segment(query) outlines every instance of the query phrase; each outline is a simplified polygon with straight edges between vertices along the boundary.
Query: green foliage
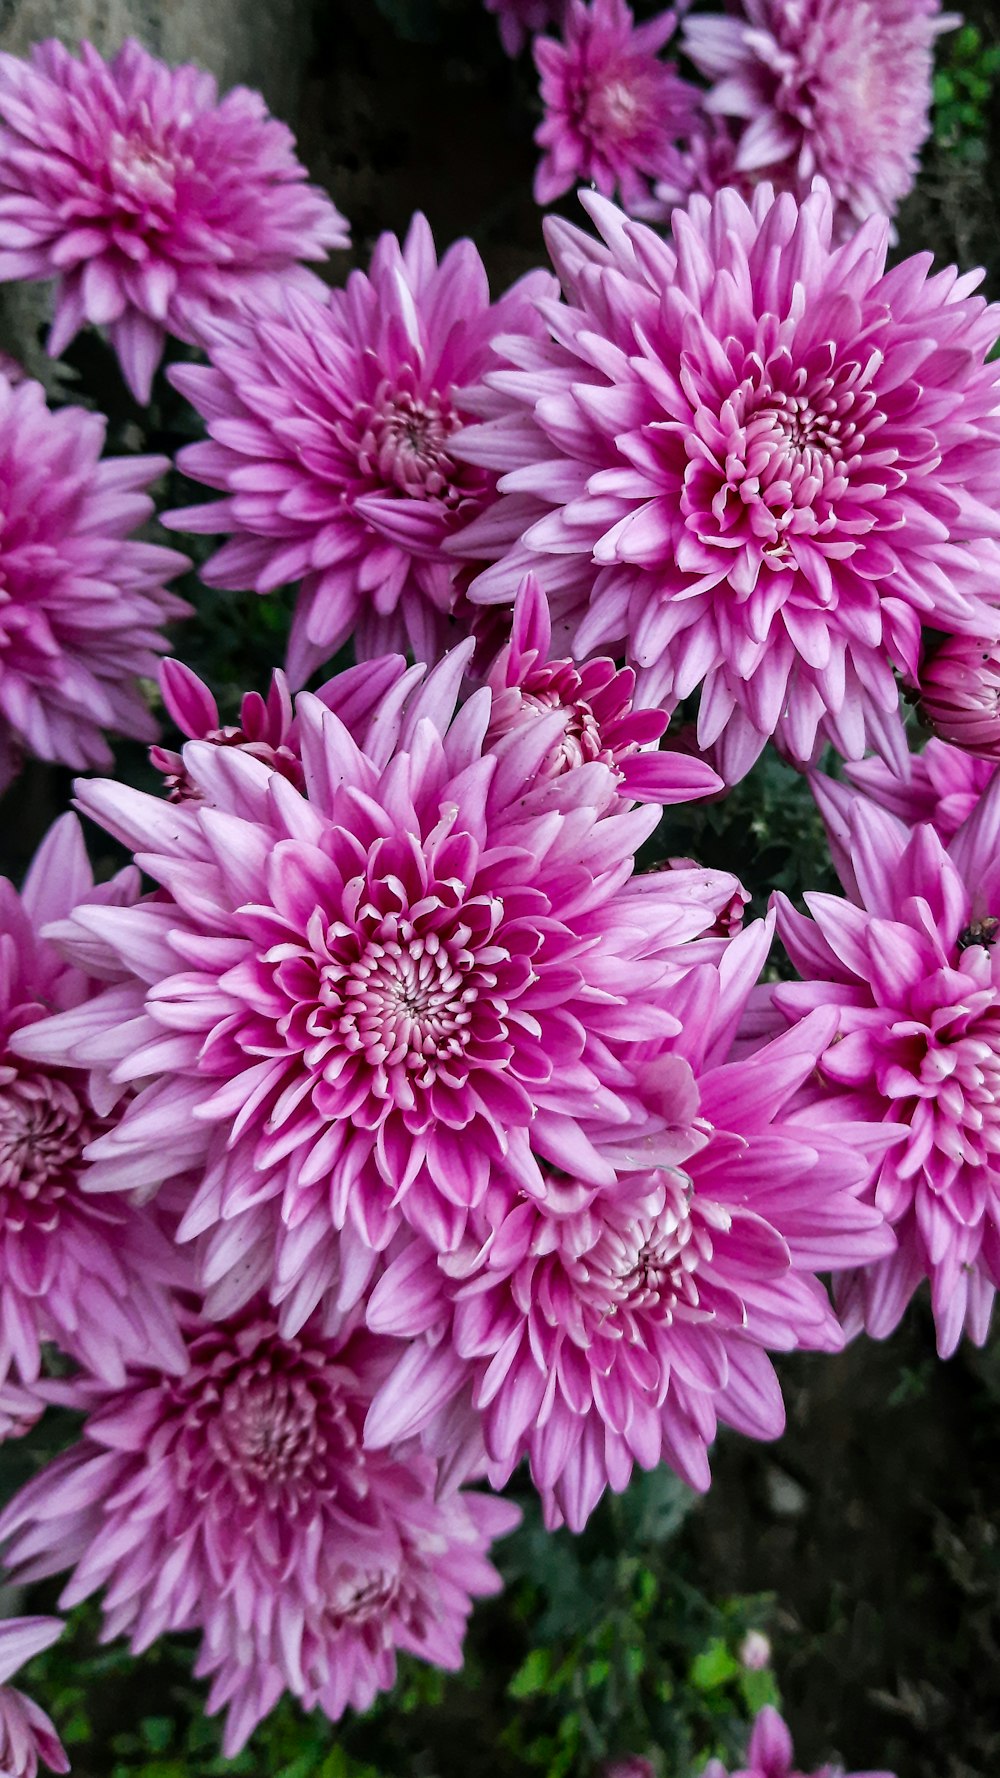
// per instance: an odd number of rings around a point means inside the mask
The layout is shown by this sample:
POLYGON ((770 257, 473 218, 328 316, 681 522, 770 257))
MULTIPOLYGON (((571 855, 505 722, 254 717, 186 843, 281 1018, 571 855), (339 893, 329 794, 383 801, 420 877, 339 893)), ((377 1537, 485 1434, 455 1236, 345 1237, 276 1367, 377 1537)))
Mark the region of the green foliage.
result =
POLYGON ((961 160, 985 161, 987 151, 985 142, 997 79, 1000 74, 1000 43, 985 44, 978 26, 970 23, 965 25, 948 41, 934 80, 934 140, 939 148, 961 160))

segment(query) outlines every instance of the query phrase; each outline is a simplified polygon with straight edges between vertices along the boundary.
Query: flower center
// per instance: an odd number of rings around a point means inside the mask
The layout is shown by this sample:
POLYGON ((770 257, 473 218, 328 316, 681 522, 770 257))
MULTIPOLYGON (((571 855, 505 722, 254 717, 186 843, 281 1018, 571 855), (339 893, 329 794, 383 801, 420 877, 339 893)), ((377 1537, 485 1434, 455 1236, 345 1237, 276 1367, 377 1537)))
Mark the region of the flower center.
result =
POLYGON ((229 1382, 222 1396, 219 1412, 219 1438, 229 1451, 234 1467, 246 1478, 288 1484, 306 1475, 323 1443, 317 1427, 317 1407, 315 1399, 299 1378, 268 1374, 264 1371, 239 1374, 229 1382))
POLYGON ((420 498, 436 497, 455 505, 461 495, 453 485, 456 468, 446 448, 460 421, 448 397, 435 390, 422 397, 385 379, 380 385, 372 405, 361 404, 356 413, 360 434, 357 449, 359 467, 364 475, 373 477, 404 494, 420 498))
POLYGON ((176 177, 178 169, 176 160, 136 133, 127 136, 115 131, 109 141, 108 169, 113 194, 125 210, 144 213, 150 209, 172 210, 176 200, 176 177))
POLYGON ((713 1246, 710 1222, 694 1204, 692 1183, 684 1176, 660 1176, 665 1201, 661 1210, 619 1223, 608 1222, 584 1262, 594 1293, 603 1300, 608 1317, 624 1312, 655 1312, 656 1319, 670 1325, 678 1308, 697 1309, 699 1298, 697 1275, 699 1268, 712 1259, 713 1246))
POLYGON ((56 1077, 2 1068, 0 1074, 0 1211, 5 1229, 17 1233, 29 1223, 40 1229, 52 1230, 58 1223, 61 1203, 71 1182, 66 1176, 77 1166, 83 1148, 93 1135, 85 1109, 71 1086, 56 1077))
POLYGON ((339 1031, 348 1050, 362 1050, 371 1066, 401 1064, 424 1075, 435 1073, 438 1067, 461 1057, 468 1043, 477 991, 466 979, 475 962, 472 952, 432 931, 419 935, 410 921, 400 921, 397 928, 367 942, 356 959, 346 965, 331 960, 321 971, 320 1000, 339 1011, 339 1031))
POLYGON ((646 97, 640 86, 620 74, 604 81, 585 96, 584 121, 590 134, 607 142, 610 138, 622 144, 628 141, 645 119, 646 97))

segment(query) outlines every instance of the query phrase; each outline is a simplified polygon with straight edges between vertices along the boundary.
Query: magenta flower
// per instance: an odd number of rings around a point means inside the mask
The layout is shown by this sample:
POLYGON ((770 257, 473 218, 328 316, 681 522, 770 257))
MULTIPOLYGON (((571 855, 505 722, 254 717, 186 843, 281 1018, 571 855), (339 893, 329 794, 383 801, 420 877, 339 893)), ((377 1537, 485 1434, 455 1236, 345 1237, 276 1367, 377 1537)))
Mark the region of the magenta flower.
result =
POLYGON ((878 1120, 897 1137, 875 1172, 874 1200, 898 1236, 898 1252, 849 1275, 840 1304, 848 1331, 864 1328, 877 1339, 893 1331, 921 1280, 929 1278, 940 1355, 952 1354, 964 1331, 976 1344, 985 1341, 1000 1267, 1000 953, 994 946, 1000 930, 1000 786, 995 780, 947 847, 929 824, 910 829, 890 814, 835 787, 817 786, 847 898, 807 894, 808 919, 779 897, 779 932, 804 981, 774 987, 773 1001, 787 1019, 798 1020, 819 1006, 837 1008, 837 1035, 821 1057, 815 1095, 836 1117, 878 1120))
POLYGON ((546 29, 551 25, 560 26, 565 8, 566 0, 484 0, 485 10, 496 15, 503 48, 510 57, 518 56, 530 36, 546 29))
POLYGON ((708 112, 733 121, 739 130, 735 164, 738 174, 772 182, 805 198, 817 173, 829 183, 835 205, 835 230, 844 239, 872 214, 890 217, 916 181, 919 151, 929 135, 935 37, 958 22, 956 15, 941 15, 940 0, 757 0, 743 0, 737 16, 698 15, 685 23, 683 50, 711 85, 704 102, 708 112))
POLYGON ((650 186, 670 162, 675 139, 688 135, 701 95, 658 55, 676 29, 680 9, 672 9, 639 26, 624 0, 567 0, 563 40, 538 36, 533 45, 545 115, 534 139, 545 152, 535 176, 534 196, 541 206, 552 202, 576 184, 591 183, 608 198, 620 191, 623 206, 631 211, 649 200, 650 186))
POLYGON ((242 302, 270 298, 280 283, 307 278, 296 262, 324 259, 327 249, 348 245, 347 226, 323 191, 308 185, 288 128, 270 118, 260 95, 237 87, 220 102, 214 78, 192 66, 170 69, 129 39, 109 64, 87 42, 78 60, 52 39, 34 47, 28 62, 8 54, 0 55, 0 202, 5 224, 0 279, 58 279, 56 309, 48 350, 57 356, 86 322, 107 328, 127 382, 138 402, 146 403, 167 334, 198 344, 206 321, 242 302))
MULTIPOLYGON (((300 790, 303 786, 301 760, 289 740, 292 727, 292 701, 283 672, 275 670, 266 699, 255 692, 245 693, 241 701, 239 724, 222 725, 216 701, 207 686, 182 662, 166 659, 160 668, 160 686, 166 710, 182 733, 192 739, 204 739, 221 746, 238 746, 286 777, 300 790)), ((155 745, 150 751, 151 764, 164 775, 170 801, 181 801, 193 794, 181 753, 155 745)))
POLYGON ((474 601, 509 604, 516 575, 532 567, 548 593, 555 623, 571 625, 575 656, 624 650, 639 675, 640 702, 669 708, 701 686, 698 738, 730 782, 747 771, 773 733, 790 756, 807 762, 823 738, 854 759, 871 746, 896 763, 905 755, 894 670, 916 678, 924 623, 948 633, 996 636, 1000 529, 1000 366, 986 364, 1000 316, 969 295, 975 281, 910 260, 884 273, 887 225, 874 220, 846 247, 832 247, 830 194, 818 189, 802 205, 761 188, 748 208, 733 190, 677 214, 672 245, 593 195, 584 198, 607 243, 596 242, 563 222, 549 222, 548 239, 567 299, 564 309, 545 308, 550 341, 525 336, 502 344, 507 366, 470 397, 485 422, 464 432, 458 447, 471 462, 502 472, 500 505, 459 540, 469 558, 499 558, 469 589, 474 601))
POLYGON ((22 751, 76 767, 110 766, 112 759, 102 729, 151 740, 156 732, 137 680, 154 675, 166 643, 160 628, 165 620, 186 615, 190 608, 163 585, 189 564, 178 552, 133 539, 130 534, 150 517, 154 505, 145 490, 169 465, 166 459, 146 456, 101 460, 106 425, 102 417, 71 406, 50 413, 40 384, 25 381, 14 387, 0 375, 0 503, 3 511, 0 580, 0 789, 16 773, 22 751))
POLYGON ((615 770, 598 759, 551 780, 537 770, 563 734, 562 717, 530 718, 486 748, 491 698, 483 688, 453 716, 456 693, 471 645, 449 655, 423 682, 411 671, 384 701, 359 740, 320 699, 303 694, 296 715, 306 794, 244 749, 189 742, 183 766, 199 796, 172 806, 116 783, 80 783, 80 804, 136 852, 161 893, 133 909, 78 908, 61 941, 66 956, 101 957, 107 975, 126 978, 79 1009, 17 1034, 17 1053, 50 1066, 99 1067, 134 1095, 88 1149, 94 1190, 132 1192, 175 1178, 189 1195, 180 1237, 210 1234, 209 1275, 295 1297, 295 1326, 330 1286, 325 1261, 331 1233, 349 1224, 365 1249, 384 1249, 403 1216, 441 1250, 452 1248, 498 1167, 514 1189, 539 1197, 546 1191, 537 1157, 600 1184, 614 1176, 583 1135, 583 1117, 624 1128, 634 1119, 631 1076, 617 1049, 672 1028, 662 992, 683 965, 722 954, 722 939, 694 946, 738 886, 722 873, 686 870, 633 879, 634 853, 659 821, 659 808, 624 809, 615 770))
POLYGON ((484 268, 471 241, 458 242, 438 265, 428 223, 417 215, 401 248, 393 235, 380 237, 367 276, 359 271, 323 301, 290 291, 281 311, 214 331, 207 344, 212 368, 177 367, 171 377, 206 418, 211 440, 184 448, 177 460, 188 475, 227 492, 224 500, 170 514, 171 527, 231 536, 201 572, 208 585, 266 593, 291 582, 302 582, 287 664, 294 683, 299 685, 351 635, 361 656, 411 647, 419 660, 434 661, 455 638, 449 617, 457 601, 457 564, 444 550, 445 541, 463 522, 489 507, 495 479, 454 459, 450 442, 462 419, 461 385, 478 381, 492 364, 495 335, 533 326, 531 298, 550 288, 545 273, 531 274, 491 305, 484 268))
POLYGON ((876 803, 911 826, 920 822, 930 822, 946 844, 972 813, 995 773, 995 765, 936 739, 929 742, 920 754, 908 755, 901 775, 876 758, 854 763, 845 768, 851 784, 876 803))
POLYGON ((994 764, 1000 761, 1000 648, 997 643, 963 636, 948 638, 931 653, 921 669, 919 680, 921 713, 939 738, 994 764))
POLYGON ((658 752, 654 749, 669 721, 663 712, 632 709, 635 675, 630 669, 618 670, 610 659, 591 660, 579 666, 569 659, 551 659, 551 623, 546 599, 534 575, 527 575, 514 600, 511 640, 490 665, 485 680, 494 695, 486 744, 491 745, 528 720, 560 715, 563 727, 537 771, 550 778, 593 760, 601 760, 616 774, 620 796, 629 802, 653 802, 666 806, 710 796, 723 788, 722 780, 705 761, 679 751, 658 752))
MULTIPOLYGON (((794 1751, 788 1727, 773 1706, 765 1706, 759 1712, 755 1720, 747 1755, 748 1765, 730 1773, 719 1760, 712 1759, 701 1778, 808 1778, 794 1764, 794 1751)), ((846 1774, 841 1767, 825 1765, 813 1774, 811 1778, 894 1778, 893 1774, 883 1771, 846 1774)))
MULTIPOLYGON (((67 964, 42 931, 55 932, 73 905, 84 897, 107 912, 135 900, 138 889, 136 873, 129 871, 101 887, 94 886, 77 819, 69 814, 56 823, 38 851, 20 896, 0 877, 0 1381, 6 1381, 13 1366, 22 1382, 32 1386, 40 1374, 40 1342, 53 1340, 92 1371, 114 1384, 123 1378, 123 1360, 130 1355, 170 1370, 184 1363, 170 1290, 181 1274, 178 1254, 150 1213, 131 1208, 125 1200, 87 1196, 83 1150, 110 1125, 100 1090, 90 1096, 86 1073, 25 1063, 13 1050, 18 1037, 48 1014, 59 1012, 72 1021, 98 986, 82 969, 67 964)), ((17 1421, 31 1412, 31 1402, 12 1402, 2 1416, 17 1421)))
POLYGON ((753 1437, 775 1438, 784 1428, 781 1394, 766 1352, 801 1347, 836 1351, 843 1338, 815 1272, 882 1256, 894 1244, 877 1211, 861 1197, 871 1171, 866 1145, 880 1133, 798 1115, 796 1095, 834 1031, 835 1017, 822 1013, 741 1062, 725 1062, 734 1027, 767 952, 771 928, 758 924, 728 946, 721 971, 709 965, 682 975, 667 1002, 679 1028, 668 1054, 650 1044, 645 1076, 651 1100, 665 1097, 674 1108, 673 1151, 658 1167, 645 1164, 642 1123, 593 1141, 613 1164, 612 1183, 595 1190, 573 1174, 547 1175, 545 1197, 532 1203, 494 1192, 473 1215, 458 1252, 445 1257, 414 1243, 392 1259, 369 1299, 369 1326, 409 1342, 400 1362, 373 1402, 365 1439, 377 1447, 421 1431, 448 1393, 466 1392, 482 1426, 491 1484, 501 1487, 526 1455, 549 1523, 581 1530, 605 1488, 625 1489, 635 1463, 648 1470, 665 1460, 694 1488, 709 1486, 708 1448, 720 1419, 753 1437))
POLYGON ((70 1764, 52 1722, 33 1700, 7 1683, 24 1663, 54 1644, 65 1628, 59 1619, 47 1617, 23 1617, 0 1621, 0 1770, 6 1778, 36 1778, 40 1761, 53 1772, 66 1774, 70 1769, 70 1764))
POLYGON ((285 1691, 336 1720, 348 1705, 362 1711, 394 1683, 397 1648, 449 1670, 461 1666, 463 1634, 473 1598, 500 1590, 499 1578, 486 1558, 490 1542, 518 1522, 516 1507, 476 1493, 436 1492, 437 1466, 413 1446, 391 1453, 366 1453, 361 1438, 366 1408, 386 1364, 382 1344, 363 1334, 338 1347, 307 1326, 295 1340, 283 1340, 266 1314, 252 1309, 233 1322, 195 1325, 188 1339, 186 1372, 178 1379, 136 1369, 118 1390, 83 1382, 65 1387, 66 1401, 89 1410, 81 1441, 23 1488, 2 1516, 2 1536, 13 1539, 7 1560, 28 1576, 75 1570, 62 1596, 68 1606, 104 1587, 104 1639, 126 1634, 137 1654, 167 1631, 201 1630, 203 1638, 195 1674, 213 1679, 207 1711, 228 1710, 223 1749, 232 1758, 285 1691))

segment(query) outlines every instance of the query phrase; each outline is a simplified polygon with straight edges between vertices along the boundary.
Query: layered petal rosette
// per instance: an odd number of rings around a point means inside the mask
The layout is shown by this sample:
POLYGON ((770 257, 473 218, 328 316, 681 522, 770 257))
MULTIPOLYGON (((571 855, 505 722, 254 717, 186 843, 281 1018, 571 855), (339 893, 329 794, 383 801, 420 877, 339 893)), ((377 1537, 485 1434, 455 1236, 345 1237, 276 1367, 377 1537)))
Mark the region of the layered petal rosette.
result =
POLYGON ((671 167, 675 140, 689 134, 701 96, 659 53, 675 33, 680 9, 669 10, 639 25, 623 0, 568 0, 561 38, 538 37, 532 48, 541 79, 541 97, 545 113, 534 139, 545 152, 535 177, 535 199, 546 205, 577 184, 591 184, 608 198, 618 193, 625 208, 631 211, 649 202, 651 183, 671 167))
POLYGON ((348 245, 347 226, 325 193, 308 184, 289 129, 269 116, 261 95, 238 87, 220 101, 213 77, 191 65, 171 69, 131 39, 106 63, 89 43, 82 43, 79 60, 55 39, 34 46, 29 59, 0 55, 0 212, 5 220, 0 279, 57 279, 56 311, 48 348, 57 356, 85 323, 106 327, 135 399, 146 403, 168 333, 197 344, 206 320, 245 301, 268 299, 283 282, 309 279, 297 262, 324 259, 328 249, 348 245))
MULTIPOLYGON (((756 1717, 747 1753, 747 1765, 731 1772, 718 1759, 710 1761, 701 1778, 809 1778, 797 1767, 789 1728, 772 1705, 762 1708, 756 1717)), ((869 1771, 847 1774, 842 1767, 825 1764, 812 1774, 812 1778, 894 1778, 893 1773, 869 1771)))
POLYGON ((111 765, 104 729, 151 741, 157 732, 141 693, 139 679, 152 676, 167 645, 161 629, 166 620, 187 615, 190 607, 164 586, 189 564, 183 555, 132 536, 154 511, 148 488, 168 467, 168 459, 150 456, 101 459, 107 423, 100 416, 70 405, 50 412, 41 385, 27 380, 13 385, 0 375, 0 789, 17 770, 22 752, 79 768, 111 765))
POLYGON ((958 22, 956 15, 941 15, 940 0, 757 0, 743 0, 739 10, 728 16, 703 13, 685 21, 683 52, 711 85, 704 102, 707 113, 731 122, 737 131, 734 170, 739 177, 767 180, 804 197, 817 173, 828 182, 836 205, 835 227, 844 239, 872 214, 891 215, 917 179, 919 152, 930 133, 934 45, 938 35, 958 22))
POLYGON ((1000 950, 1000 785, 995 781, 946 847, 932 826, 909 827, 886 811, 831 786, 817 788, 848 899, 807 894, 808 919, 779 896, 779 933, 804 981, 775 986, 773 1000, 787 1020, 804 1018, 817 1006, 837 1008, 837 1034, 820 1059, 814 1095, 842 1120, 879 1119, 897 1138, 876 1172, 873 1200, 896 1230, 899 1251, 849 1276, 840 1301, 847 1329, 883 1337, 894 1329, 921 1280, 929 1277, 939 1353, 950 1356, 965 1332, 977 1344, 985 1340, 1000 1272, 1000 950))
POLYGON ((378 240, 368 273, 353 272, 345 287, 319 300, 291 290, 279 310, 215 329, 207 344, 211 367, 177 366, 171 377, 206 419, 211 439, 184 448, 177 459, 187 474, 225 492, 225 499, 167 515, 171 527, 230 537, 202 571, 208 585, 266 593, 292 582, 302 582, 289 652, 289 676, 299 685, 351 636, 361 656, 411 647, 419 660, 434 661, 457 636, 450 616, 459 598, 458 564, 444 549, 448 536, 491 504, 496 478, 454 457, 450 442, 466 414, 459 391, 482 378, 494 360, 493 341, 498 334, 537 326, 531 300, 551 286, 545 273, 531 273, 493 304, 480 256, 470 241, 459 241, 438 262, 428 224, 418 214, 402 245, 389 233, 378 240))
POLYGON ((68 1606, 104 1588, 104 1638, 126 1635, 137 1654, 167 1631, 201 1631, 196 1674, 212 1678, 207 1711, 227 1710, 224 1750, 232 1758, 285 1691, 336 1720, 349 1705, 362 1711, 394 1683, 398 1649, 450 1670, 461 1666, 464 1631, 474 1598, 500 1590, 500 1579, 486 1557, 492 1539, 513 1527, 519 1515, 511 1504, 472 1492, 436 1494, 437 1465, 413 1446, 388 1454, 362 1450, 363 1417, 386 1363, 380 1343, 362 1334, 337 1347, 312 1328, 284 1341, 266 1312, 250 1309, 235 1321, 193 1324, 187 1338, 187 1369, 176 1379, 136 1368, 118 1390, 81 1381, 63 1388, 65 1401, 88 1412, 80 1441, 22 1489, 3 1515, 0 1534, 12 1541, 7 1560, 26 1576, 75 1571, 62 1597, 68 1606))
POLYGON ((509 604, 515 574, 535 568, 577 657, 623 650, 638 673, 641 701, 669 707, 701 687, 698 735, 730 781, 747 771, 772 733, 791 758, 808 761, 822 739, 858 760, 869 746, 895 762, 905 755, 894 669, 914 681, 921 657, 921 626, 989 638, 998 635, 1000 368, 988 362, 1000 316, 970 294, 977 280, 912 258, 885 272, 887 225, 874 219, 846 246, 833 247, 830 192, 817 188, 804 203, 761 187, 749 206, 731 189, 678 213, 670 243, 593 195, 583 199, 604 237, 598 242, 562 222, 549 223, 548 239, 567 300, 542 305, 549 341, 520 336, 499 347, 507 363, 469 397, 483 418, 456 446, 469 461, 501 473, 501 505, 457 541, 468 556, 497 560, 469 589, 473 601, 509 604))
POLYGON ((0 1421, 7 1433, 23 1430, 22 1422, 42 1411, 8 1379, 12 1370, 28 1386, 39 1379, 42 1342, 53 1341, 97 1375, 117 1383, 130 1355, 172 1371, 184 1363, 171 1289, 183 1273, 176 1250, 153 1216, 119 1200, 98 1199, 87 1195, 84 1148, 110 1126, 100 1082, 80 1071, 29 1063, 14 1052, 18 1037, 51 1013, 77 1011, 99 987, 83 969, 66 963, 49 937, 79 899, 111 910, 135 901, 138 875, 130 870, 95 888, 76 817, 67 814, 50 831, 28 873, 20 897, 7 880, 0 877, 0 1375, 10 1400, 0 1405, 0 1421))
POLYGON ((669 1052, 646 1057, 648 1084, 679 1107, 670 1164, 646 1166, 642 1126, 594 1142, 615 1169, 611 1183, 595 1191, 573 1175, 548 1170, 544 1198, 519 1202, 494 1190, 474 1214, 458 1252, 444 1257, 417 1241, 392 1258, 368 1301, 369 1325, 410 1343, 372 1405, 365 1436, 375 1446, 429 1428, 450 1390, 480 1422, 493 1485, 503 1485, 525 1455, 549 1525, 581 1530, 605 1488, 625 1489, 635 1464, 649 1470, 665 1460, 694 1488, 709 1486, 708 1450, 720 1419, 752 1437, 774 1438, 784 1427, 781 1393, 766 1352, 801 1347, 836 1351, 844 1339, 816 1273, 885 1254, 893 1239, 862 1195, 879 1132, 861 1124, 851 1132, 797 1109, 796 1096, 836 1026, 834 1014, 820 1013, 742 1062, 724 1061, 735 1021, 766 952, 769 935, 758 923, 728 947, 721 968, 696 968, 679 981, 670 1002, 681 1028, 669 1052))
POLYGON ((119 784, 81 783, 80 803, 137 855, 159 892, 135 908, 78 907, 60 940, 67 957, 100 958, 116 982, 85 1005, 15 1035, 19 1054, 50 1066, 96 1067, 130 1098, 88 1148, 93 1191, 148 1191, 173 1178, 190 1194, 181 1237, 212 1233, 212 1277, 228 1274, 282 1294, 306 1273, 323 1237, 348 1224, 367 1249, 383 1249, 404 1217, 444 1251, 454 1246, 497 1168, 529 1197, 545 1195, 539 1156, 598 1185, 614 1175, 583 1134, 584 1118, 627 1129, 636 1109, 622 1047, 672 1030, 663 987, 692 962, 720 956, 726 941, 707 935, 739 886, 726 874, 690 868, 634 877, 634 853, 659 821, 658 807, 624 808, 616 771, 598 759, 553 778, 540 769, 565 732, 561 713, 529 720, 485 746, 492 705, 488 687, 454 710, 470 644, 421 679, 417 668, 400 678, 358 741, 331 708, 305 693, 296 706, 304 791, 246 749, 188 742, 183 767, 197 794, 173 806, 119 784))
POLYGON ((62 1633, 64 1626, 59 1619, 48 1617, 23 1617, 0 1621, 0 1769, 7 1778, 36 1778, 40 1761, 52 1772, 63 1774, 70 1770, 70 1764, 51 1720, 31 1698, 7 1683, 24 1663, 53 1645, 62 1633))

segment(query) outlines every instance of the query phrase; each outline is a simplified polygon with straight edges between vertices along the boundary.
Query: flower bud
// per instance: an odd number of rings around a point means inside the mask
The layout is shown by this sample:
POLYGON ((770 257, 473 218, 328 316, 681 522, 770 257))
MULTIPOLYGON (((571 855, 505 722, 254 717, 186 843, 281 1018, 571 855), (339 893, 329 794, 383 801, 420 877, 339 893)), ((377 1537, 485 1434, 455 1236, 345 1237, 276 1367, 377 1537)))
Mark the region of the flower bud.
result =
POLYGON ((921 708, 926 721, 940 738, 982 758, 1000 760, 1000 642, 989 642, 966 636, 954 635, 946 639, 924 664, 919 680, 921 708))

